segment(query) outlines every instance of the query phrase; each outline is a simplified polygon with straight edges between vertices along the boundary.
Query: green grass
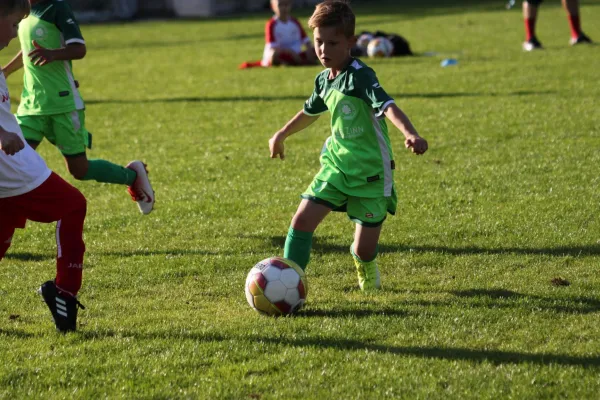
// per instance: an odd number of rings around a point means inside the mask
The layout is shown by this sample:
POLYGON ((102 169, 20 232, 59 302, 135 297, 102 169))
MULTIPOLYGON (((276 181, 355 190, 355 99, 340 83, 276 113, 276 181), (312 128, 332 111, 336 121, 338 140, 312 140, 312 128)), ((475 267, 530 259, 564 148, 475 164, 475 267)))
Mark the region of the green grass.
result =
MULTIPOLYGON (((393 95, 431 146, 424 158, 405 152, 399 131, 390 129, 396 153, 399 212, 383 225, 380 262, 384 292, 368 295, 359 292, 350 255, 353 227, 344 215, 332 215, 318 228, 308 278, 310 287, 307 308, 296 317, 273 319, 258 315, 248 307, 242 290, 246 274, 259 259, 282 254, 284 237, 300 196, 318 169, 319 150, 328 133, 328 116, 287 141, 287 161, 269 160, 267 139, 302 107, 320 67, 237 71, 238 63, 262 56, 262 27, 269 13, 248 16, 238 22, 228 18, 203 21, 166 21, 84 26, 89 55, 74 68, 87 104, 87 124, 95 139, 91 158, 104 158, 123 164, 138 157, 148 162, 157 194, 156 211, 143 218, 121 187, 70 180, 87 196, 89 205, 85 236, 87 250, 79 333, 56 335, 48 311, 34 291, 40 283, 54 276, 54 226, 31 223, 17 233, 7 258, 0 265, 0 398, 208 398, 255 399, 290 398, 597 398, 600 391, 600 238, 598 173, 600 140, 598 65, 600 46, 568 48, 568 24, 558 3, 545 2, 537 29, 547 50, 531 54, 521 52, 522 22, 519 10, 504 11, 502 1, 419 6, 357 6, 358 29, 381 29, 406 35, 417 54, 435 50, 441 55, 371 61, 384 88, 393 95), (455 55, 460 65, 441 69, 440 60, 455 55), (552 286, 555 276, 569 280, 570 286, 552 286)), ((591 37, 600 41, 600 1, 582 2, 583 27, 591 37)), ((51 167, 64 176, 68 175, 58 151, 46 143, 39 149, 51 167)), ((19 73, 8 80, 15 106, 21 89, 19 73)), ((15 42, 1 54, 3 64, 18 50, 15 42)))

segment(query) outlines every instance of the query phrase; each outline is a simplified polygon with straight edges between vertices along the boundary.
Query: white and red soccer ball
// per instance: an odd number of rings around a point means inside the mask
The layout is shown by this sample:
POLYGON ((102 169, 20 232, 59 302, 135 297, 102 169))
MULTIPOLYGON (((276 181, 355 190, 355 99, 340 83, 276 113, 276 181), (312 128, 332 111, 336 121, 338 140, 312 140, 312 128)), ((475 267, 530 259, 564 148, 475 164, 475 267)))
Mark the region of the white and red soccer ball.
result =
POLYGON ((370 41, 367 47, 367 55, 372 58, 379 57, 389 57, 393 54, 394 47, 391 41, 384 37, 376 37, 370 41))
POLYGON ((248 274, 245 285, 245 292, 247 300, 252 308, 261 313, 274 316, 292 314, 302 308, 305 302, 308 289, 306 278, 304 272, 297 264, 290 260, 279 257, 272 257, 261 261, 254 266, 248 274))

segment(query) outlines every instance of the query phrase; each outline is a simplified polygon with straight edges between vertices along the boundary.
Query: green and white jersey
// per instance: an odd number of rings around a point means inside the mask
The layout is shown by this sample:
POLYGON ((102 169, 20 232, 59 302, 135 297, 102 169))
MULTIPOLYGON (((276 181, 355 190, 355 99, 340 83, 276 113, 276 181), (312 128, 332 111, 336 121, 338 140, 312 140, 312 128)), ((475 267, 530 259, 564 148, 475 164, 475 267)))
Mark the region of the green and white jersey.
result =
POLYGON ((44 0, 32 6, 31 14, 19 24, 18 34, 23 54, 24 72, 24 86, 17 115, 52 115, 84 109, 84 103, 75 84, 71 61, 55 61, 43 66, 34 66, 27 54, 35 48, 31 41, 35 40, 42 47, 52 49, 61 48, 72 43, 85 43, 78 25, 70 7, 65 0, 44 0))
POLYGON ((394 184, 393 178, 394 160, 386 123, 383 114, 388 105, 395 101, 381 87, 373 70, 359 60, 352 58, 347 67, 334 79, 329 79, 330 69, 323 71, 316 77, 314 93, 305 103, 304 113, 308 115, 318 115, 329 110, 331 114, 331 126, 332 134, 325 143, 321 156, 321 168, 315 178, 330 183, 347 195, 368 198, 392 196, 394 184))

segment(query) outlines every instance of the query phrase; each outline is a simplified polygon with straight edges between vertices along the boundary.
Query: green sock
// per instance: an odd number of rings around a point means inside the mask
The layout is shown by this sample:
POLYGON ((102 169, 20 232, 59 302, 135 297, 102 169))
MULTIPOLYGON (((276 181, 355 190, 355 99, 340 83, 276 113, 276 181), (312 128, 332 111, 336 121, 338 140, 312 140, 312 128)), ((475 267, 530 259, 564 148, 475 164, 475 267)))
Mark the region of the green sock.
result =
POLYGON ((123 167, 101 159, 94 159, 92 160, 88 160, 88 170, 85 176, 82 180, 94 180, 98 182, 118 184, 123 184, 131 187, 137 176, 136 172, 128 168, 123 167))
POLYGON ((284 251, 284 257, 295 262, 304 270, 305 270, 310 258, 310 253, 312 245, 312 241, 313 233, 296 230, 290 226, 286 239, 284 251))

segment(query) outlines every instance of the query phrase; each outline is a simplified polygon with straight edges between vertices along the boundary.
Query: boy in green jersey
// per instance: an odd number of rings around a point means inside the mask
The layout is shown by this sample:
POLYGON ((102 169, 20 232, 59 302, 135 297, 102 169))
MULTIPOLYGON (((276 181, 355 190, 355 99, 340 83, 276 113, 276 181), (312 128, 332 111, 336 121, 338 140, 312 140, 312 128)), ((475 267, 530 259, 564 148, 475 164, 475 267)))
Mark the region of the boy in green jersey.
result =
POLYGON ((360 290, 380 289, 381 285, 376 259, 382 224, 388 213, 395 214, 397 199, 393 181, 394 159, 384 117, 388 118, 405 136, 405 146, 417 154, 423 154, 428 148, 426 140, 420 137, 408 118, 385 92, 379 83, 373 70, 357 59, 351 57, 350 52, 356 41, 354 34, 355 16, 346 2, 338 0, 330 0, 317 5, 309 23, 314 35, 314 45, 318 58, 326 69, 316 77, 314 93, 306 102, 303 110, 297 113, 283 128, 273 135, 269 142, 271 158, 284 158, 284 142, 287 137, 306 128, 318 119, 321 114, 327 111, 331 112, 331 124, 332 134, 327 140, 320 155, 321 168, 306 191, 290 226, 285 245, 284 256, 305 268, 309 261, 313 232, 330 211, 345 211, 356 226, 354 241, 350 249, 357 269, 360 290))
POLYGON ((69 171, 75 179, 127 185, 129 193, 135 201, 143 214, 151 213, 154 205, 154 192, 150 183, 145 165, 140 161, 133 161, 125 167, 100 159, 87 159, 86 149, 91 147, 91 136, 85 126, 85 106, 72 72, 72 60, 82 59, 86 54, 85 42, 74 16, 67 2, 63 0, 31 0, 31 14, 19 24, 18 34, 22 49, 13 60, 2 69, 6 77, 24 66, 24 84, 20 105, 17 112, 17 119, 27 141, 35 149, 45 138, 57 147, 65 158, 69 171))

